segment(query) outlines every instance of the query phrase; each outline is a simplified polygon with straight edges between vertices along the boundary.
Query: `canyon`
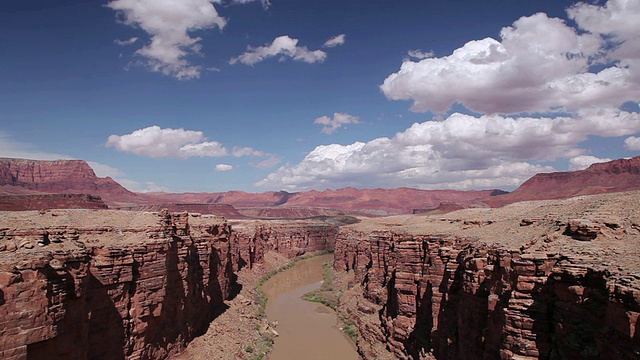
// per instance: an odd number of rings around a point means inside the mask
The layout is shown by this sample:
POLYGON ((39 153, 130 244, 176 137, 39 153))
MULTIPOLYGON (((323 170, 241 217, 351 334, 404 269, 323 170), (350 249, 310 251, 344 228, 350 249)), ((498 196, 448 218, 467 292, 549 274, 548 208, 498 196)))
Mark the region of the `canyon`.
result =
POLYGON ((230 223, 223 218, 195 213, 139 212, 104 210, 57 210, 36 212, 5 212, 0 219, 0 359, 162 359, 179 353, 197 336, 204 334, 212 321, 228 307, 225 303, 236 295, 235 273, 245 268, 251 268, 262 262, 265 252, 276 252, 287 257, 297 257, 308 251, 332 250, 337 231, 334 225, 301 221, 236 224, 232 235, 230 223))
POLYGON ((284 261, 309 253, 334 250, 339 316, 358 328, 357 348, 364 359, 598 359, 610 354, 620 360, 640 357, 640 241, 640 192, 627 192, 554 200, 515 203, 499 209, 476 208, 435 215, 405 215, 362 219, 357 223, 341 226, 318 220, 231 220, 197 213, 141 212, 106 210, 66 210, 3 212, 0 221, 0 357, 8 359, 72 358, 111 359, 162 359, 189 354, 188 358, 202 358, 190 343, 214 342, 232 336, 230 343, 207 351, 222 359, 250 358, 255 355, 242 350, 259 340, 260 333, 254 329, 265 323, 256 315, 255 278, 239 287, 237 277, 260 271, 274 254, 284 261), (243 321, 254 327, 235 329, 243 321))
POLYGON ((259 278, 304 255, 332 251, 338 317, 357 330, 356 346, 363 359, 640 359, 640 191, 629 191, 640 188, 640 157, 593 165, 582 172, 538 174, 509 195, 499 191, 469 192, 433 192, 411 189, 342 190, 300 193, 140 194, 130 192, 109 178, 97 178, 87 163, 77 160, 42 162, 0 159, 0 205, 5 211, 0 211, 0 359, 258 359, 266 353, 276 326, 260 315, 259 278))

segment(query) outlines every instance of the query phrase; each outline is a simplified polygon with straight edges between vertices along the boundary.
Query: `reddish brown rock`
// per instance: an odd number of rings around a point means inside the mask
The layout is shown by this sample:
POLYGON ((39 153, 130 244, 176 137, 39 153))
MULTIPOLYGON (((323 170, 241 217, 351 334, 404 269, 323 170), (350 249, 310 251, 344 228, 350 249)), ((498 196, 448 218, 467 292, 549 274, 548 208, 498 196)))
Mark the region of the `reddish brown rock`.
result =
POLYGON ((55 209, 69 208, 70 209, 106 209, 107 206, 100 197, 87 194, 44 194, 40 195, 0 195, 0 211, 19 211, 32 210, 55 209))
POLYGON ((360 336, 357 343, 360 352, 367 359, 597 359, 636 359, 640 356, 638 322, 640 307, 640 267, 638 263, 640 244, 635 225, 640 198, 637 192, 556 202, 524 203, 497 210, 481 209, 450 213, 448 218, 426 217, 397 217, 392 219, 370 219, 342 229, 336 242, 335 266, 340 278, 351 278, 340 305, 342 313, 357 325, 360 336), (576 235, 598 238, 592 242, 577 241, 576 235), (567 220, 588 212, 591 220, 567 220), (555 235, 552 242, 532 240, 549 237, 555 235))
POLYGON ((496 207, 520 201, 569 198, 575 196, 628 191, 640 189, 640 156, 627 159, 621 159, 603 163, 594 164, 582 171, 545 173, 537 174, 525 182, 517 189, 511 193, 481 200, 487 204, 496 207))
MULTIPOLYGON (((232 275, 231 251, 228 225, 219 218, 190 218, 186 213, 171 215, 165 212, 160 216, 151 214, 101 211, 94 219, 92 212, 59 212, 57 217, 41 213, 41 228, 3 228, 0 242, 44 244, 31 249, 25 246, 11 250, 4 248, 0 270, 0 357, 4 359, 113 359, 160 359, 181 351, 192 338, 203 333, 231 293, 232 275), (110 225, 104 227, 96 226, 103 222, 110 225)), ((17 215, 11 224, 20 224, 22 220, 17 215)))

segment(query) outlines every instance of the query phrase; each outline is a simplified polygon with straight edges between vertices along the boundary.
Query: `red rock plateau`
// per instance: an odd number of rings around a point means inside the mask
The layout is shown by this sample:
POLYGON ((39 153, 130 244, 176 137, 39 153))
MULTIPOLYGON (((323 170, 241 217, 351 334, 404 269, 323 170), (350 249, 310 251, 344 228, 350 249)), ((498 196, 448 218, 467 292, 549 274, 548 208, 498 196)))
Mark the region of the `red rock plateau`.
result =
MULTIPOLYGON (((193 338, 206 332, 210 324, 229 306, 226 301, 234 295, 236 272, 245 268, 250 269, 263 261, 265 253, 278 253, 288 257, 295 257, 310 251, 333 249, 338 228, 324 223, 304 221, 272 222, 238 222, 234 231, 225 219, 209 215, 161 212, 157 213, 104 210, 56 210, 44 212, 0 212, 0 359, 164 359, 181 352, 193 338)), ((219 348, 216 359, 235 358, 233 354, 221 352, 219 348)), ((232 328, 225 328, 229 333, 234 336, 232 328)))
POLYGON ((533 201, 513 204, 497 209, 466 209, 442 215, 393 217, 370 219, 342 228, 336 242, 334 266, 343 282, 343 293, 339 307, 342 316, 353 321, 359 332, 358 349, 366 359, 640 359, 640 239, 640 192, 615 194, 584 196, 566 200, 533 201))
MULTIPOLYGON (((23 204, 29 203, 28 197, 32 195, 53 194, 90 194, 94 196, 98 196, 109 205, 138 203, 142 200, 139 195, 127 190, 111 178, 100 178, 96 176, 92 168, 83 160, 66 160, 46 161, 0 158, 0 193, 4 195, 20 195, 24 197, 19 201, 23 204)), ((69 197, 59 197, 56 208, 68 208, 72 205, 64 205, 69 197)), ((56 197, 51 196, 48 204, 54 204, 56 197)), ((7 210, 3 206, 0 210, 7 210)), ((40 208, 30 208, 36 210, 40 208)))

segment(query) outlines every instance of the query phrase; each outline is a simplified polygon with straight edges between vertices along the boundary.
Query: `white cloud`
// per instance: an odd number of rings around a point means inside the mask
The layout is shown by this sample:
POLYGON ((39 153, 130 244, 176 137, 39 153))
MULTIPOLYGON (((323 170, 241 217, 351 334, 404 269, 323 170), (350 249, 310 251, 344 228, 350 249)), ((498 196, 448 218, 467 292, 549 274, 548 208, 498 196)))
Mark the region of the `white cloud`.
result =
POLYGON ((599 158, 594 156, 586 155, 581 155, 576 157, 569 159, 569 170, 572 171, 583 170, 587 168, 591 165, 595 163, 599 163, 611 161, 613 159, 607 158, 599 158))
POLYGON ((407 53, 409 57, 421 60, 434 57, 435 55, 433 51, 425 52, 421 51, 423 50, 415 49, 417 50, 409 50, 407 53))
MULTIPOLYGON (((385 95, 391 100, 413 100, 413 111, 426 111, 445 112, 455 103, 460 103, 472 110, 484 113, 500 113, 541 112, 561 110, 574 111, 583 107, 596 106, 616 107, 627 101, 636 101, 640 96, 640 63, 628 60, 612 63, 597 73, 589 72, 590 66, 601 62, 604 57, 612 60, 613 53, 606 53, 609 45, 599 34, 579 32, 561 20, 539 13, 528 17, 522 17, 511 26, 502 29, 500 41, 490 38, 468 42, 448 56, 425 59, 418 62, 405 61, 399 71, 387 77, 381 87, 385 95)), ((637 18, 637 11, 630 15, 637 18)))
POLYGON ((229 171, 233 169, 233 166, 228 164, 218 164, 215 166, 215 170, 219 172, 229 171))
MULTIPOLYGON (((568 10, 569 17, 575 20, 580 27, 588 31, 606 36, 613 47, 611 59, 640 59, 640 2, 633 0, 610 0, 603 6, 592 5, 584 3, 579 3, 575 5, 568 10)), ((638 63, 633 66, 637 72, 638 63)))
POLYGON ((457 188, 461 189, 503 187, 515 187, 535 173, 553 171, 552 167, 539 165, 535 162, 550 161, 560 158, 575 158, 587 152, 578 145, 590 135, 607 136, 620 136, 640 132, 640 114, 636 113, 592 110, 575 117, 535 118, 531 117, 513 118, 496 115, 474 116, 456 113, 441 121, 428 121, 415 124, 391 138, 378 138, 365 143, 359 142, 348 145, 335 144, 319 146, 309 153, 302 162, 296 165, 285 165, 255 185, 296 191, 314 188, 325 188, 351 186, 367 188, 409 186, 426 189, 441 188, 457 188))
POLYGON ((345 34, 341 34, 333 37, 329 39, 324 43, 323 47, 327 47, 330 48, 345 44, 346 39, 346 35, 345 34))
POLYGON ((203 132, 192 130, 164 128, 155 125, 134 131, 130 134, 120 135, 110 135, 105 145, 108 147, 113 147, 117 150, 123 152, 127 152, 142 156, 154 158, 178 158, 201 157, 223 157, 228 156, 241 157, 245 156, 260 157, 271 155, 262 151, 256 150, 250 147, 234 147, 230 151, 222 144, 216 141, 208 141, 203 132))
POLYGON ((190 130, 165 128, 164 129, 157 126, 150 126, 125 135, 110 135, 106 143, 106 147, 113 147, 117 150, 123 152, 129 152, 140 156, 144 156, 154 158, 186 158, 194 156, 202 156, 219 157, 227 155, 227 151, 221 143, 206 141, 203 132, 190 130))
POLYGON ((120 40, 118 39, 114 40, 114 43, 121 46, 130 45, 136 42, 139 39, 136 37, 131 37, 130 39, 126 40, 120 40))
POLYGON ((344 113, 334 113, 333 119, 327 116, 323 116, 318 118, 314 120, 315 125, 316 124, 324 125, 321 131, 327 134, 331 134, 338 129, 344 125, 349 124, 359 124, 360 122, 358 117, 354 116, 344 113))
POLYGON ((256 150, 250 147, 234 147, 232 151, 232 155, 235 157, 250 156, 261 157, 267 155, 267 154, 262 151, 256 150))
POLYGON ((201 47, 199 43, 202 38, 190 36, 189 32, 216 27, 223 29, 227 21, 217 13, 212 0, 183 0, 179 1, 165 0, 112 0, 106 6, 117 12, 119 21, 127 25, 140 28, 150 35, 151 41, 135 53, 145 58, 144 64, 154 71, 183 80, 200 77, 201 66, 191 64, 187 57, 192 54, 200 54, 201 47))
POLYGON ((258 162, 250 163, 250 165, 256 168, 262 169, 266 169, 271 168, 278 164, 283 160, 275 155, 271 155, 271 156, 264 160, 258 162))
POLYGON ((278 55, 285 57, 289 57, 294 60, 309 63, 323 62, 327 55, 324 51, 320 50, 311 51, 305 46, 297 46, 299 40, 291 38, 286 35, 275 38, 271 44, 254 48, 249 46, 246 52, 230 60, 230 64, 234 64, 238 62, 248 65, 252 65, 278 55))
POLYGON ((640 150, 640 137, 637 137, 631 136, 627 138, 626 138, 624 142, 624 145, 626 149, 636 151, 640 150))
POLYGON ((264 9, 268 9, 268 8, 271 4, 269 0, 232 0, 231 3, 234 4, 246 4, 256 2, 261 2, 262 5, 264 9))

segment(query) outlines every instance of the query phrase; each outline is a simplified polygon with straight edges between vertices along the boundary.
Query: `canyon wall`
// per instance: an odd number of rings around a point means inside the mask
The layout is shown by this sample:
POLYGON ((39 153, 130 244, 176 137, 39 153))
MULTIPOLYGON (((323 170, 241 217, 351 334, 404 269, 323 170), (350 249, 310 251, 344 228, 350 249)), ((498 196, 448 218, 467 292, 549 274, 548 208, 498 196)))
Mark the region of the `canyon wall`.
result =
POLYGON ((235 270, 261 262, 265 251, 274 251, 293 257, 305 253, 333 248, 337 228, 317 222, 244 222, 235 232, 224 218, 207 215, 163 212, 156 213, 101 210, 57 210, 44 212, 7 212, 0 218, 0 359, 162 359, 182 351, 193 338, 204 333, 212 321, 228 306, 224 302, 235 294, 235 270))
POLYGON ((0 211, 13 211, 42 210, 55 208, 96 209, 106 209, 107 206, 100 197, 87 194, 26 194, 24 195, 0 195, 0 211))
POLYGON ((333 251, 338 227, 333 225, 317 221, 299 220, 275 220, 271 221, 233 221, 232 241, 236 245, 233 257, 237 270, 247 267, 251 268, 257 263, 261 263, 266 252, 273 251, 291 258, 318 251, 333 251))
MULTIPOLYGON (((224 300, 230 296, 232 272, 229 226, 219 218, 195 221, 187 213, 172 215, 165 212, 159 215, 121 214, 99 211, 105 226, 81 226, 83 220, 75 218, 76 222, 54 221, 37 228, 18 229, 5 227, 1 231, 0 248, 3 259, 0 274, 0 359, 152 359, 162 358, 179 351, 194 337, 203 333, 217 312, 224 310, 224 300)), ((49 218, 56 213, 36 215, 49 218)), ((57 217, 68 217, 65 212, 57 217)), ((95 215, 86 211, 85 216, 95 215)))
POLYGON ((588 220, 523 219, 500 224, 486 219, 455 218, 431 220, 442 224, 430 229, 410 231, 412 226, 386 223, 387 230, 367 231, 343 229, 336 240, 335 267, 341 278, 351 279, 341 302, 343 314, 354 322, 359 331, 358 348, 365 359, 640 359, 640 283, 637 269, 639 233, 637 219, 623 220, 606 211, 607 218, 596 216, 588 220), (517 242, 499 241, 512 236, 517 242), (395 231, 389 227, 403 227, 395 231))

